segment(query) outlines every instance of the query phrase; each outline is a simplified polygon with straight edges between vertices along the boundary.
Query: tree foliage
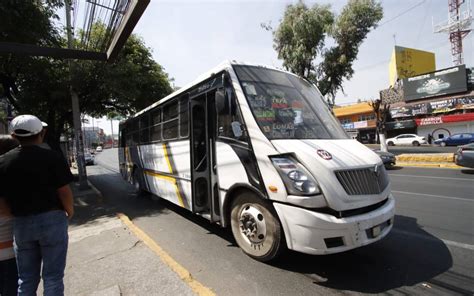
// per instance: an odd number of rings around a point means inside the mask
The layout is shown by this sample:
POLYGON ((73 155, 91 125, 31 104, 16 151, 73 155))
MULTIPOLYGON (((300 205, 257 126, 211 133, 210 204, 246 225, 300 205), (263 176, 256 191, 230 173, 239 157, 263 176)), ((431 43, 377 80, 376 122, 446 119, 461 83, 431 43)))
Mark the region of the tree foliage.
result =
MULTIPOLYGON (((75 61, 70 69, 70 61, 44 57, 18 56, 11 54, 0 54, 0 96, 5 96, 14 107, 17 113, 28 113, 37 115, 40 119, 48 123, 47 141, 53 146, 58 147, 60 135, 65 133, 72 124, 70 85, 78 93, 81 111, 92 116, 102 116, 112 112, 125 116, 137 111, 164 97, 172 91, 168 76, 160 65, 153 60, 151 52, 142 39, 132 34, 115 60, 111 63, 92 61, 75 61)), ((1 22, 0 41, 15 42, 59 47, 66 44, 62 31, 55 27, 56 9, 61 7, 63 0, 1 1, 0 16, 1 22)), ((97 24, 91 36, 100 36, 101 24, 97 24)), ((80 44, 79 40, 74 40, 76 45, 80 44)))
POLYGON ((283 65, 287 70, 306 78, 316 84, 322 93, 327 96, 331 104, 334 104, 334 98, 337 91, 342 88, 343 79, 351 79, 354 72, 352 66, 357 57, 360 46, 370 31, 375 28, 383 16, 382 6, 374 0, 349 0, 338 16, 333 13, 329 5, 315 4, 310 8, 301 1, 294 5, 288 5, 283 18, 277 29, 273 32, 274 38, 274 47, 278 54, 278 58, 283 60, 283 65))

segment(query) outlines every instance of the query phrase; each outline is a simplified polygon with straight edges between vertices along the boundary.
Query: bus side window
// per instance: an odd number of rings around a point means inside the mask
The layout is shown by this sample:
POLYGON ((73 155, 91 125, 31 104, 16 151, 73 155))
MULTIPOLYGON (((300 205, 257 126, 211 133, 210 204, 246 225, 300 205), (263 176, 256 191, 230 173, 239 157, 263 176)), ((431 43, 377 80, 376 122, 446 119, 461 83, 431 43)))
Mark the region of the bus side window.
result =
POLYGON ((152 125, 151 130, 151 141, 155 142, 160 141, 161 141, 161 120, 162 122, 161 109, 159 108, 153 111, 152 110, 151 121, 152 121, 151 124, 152 125))
POLYGON ((178 101, 174 100, 163 107, 163 125, 162 130, 163 140, 168 140, 177 139, 179 131, 178 105, 178 101))
POLYGON ((243 121, 238 108, 237 108, 235 95, 230 88, 226 88, 224 92, 224 89, 223 89, 216 92, 216 109, 218 117, 217 122, 217 136, 222 137, 232 138, 238 140, 245 141, 246 136, 243 127, 243 121), (240 127, 241 133, 237 131, 240 127))
POLYGON ((188 137, 189 123, 189 122, 188 102, 189 102, 187 95, 184 97, 180 98, 179 103, 180 107, 179 111, 180 115, 179 114, 180 122, 180 138, 184 138, 188 137))
POLYGON ((150 120, 149 113, 147 113, 141 116, 140 119, 140 139, 139 139, 141 144, 144 144, 149 142, 149 132, 150 120))

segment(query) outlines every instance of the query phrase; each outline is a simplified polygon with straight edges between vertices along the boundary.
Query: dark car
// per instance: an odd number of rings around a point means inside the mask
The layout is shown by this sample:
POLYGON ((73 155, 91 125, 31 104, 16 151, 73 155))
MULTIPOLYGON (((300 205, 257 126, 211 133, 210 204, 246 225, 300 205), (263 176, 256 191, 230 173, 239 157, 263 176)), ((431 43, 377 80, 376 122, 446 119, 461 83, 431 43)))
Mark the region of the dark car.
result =
POLYGON ((474 143, 474 133, 460 133, 458 134, 454 134, 448 137, 440 139, 435 140, 434 143, 435 144, 443 146, 454 146, 463 145, 471 143, 474 143))
POLYGON ((85 164, 88 165, 94 165, 94 155, 91 154, 87 152, 84 153, 85 164))
POLYGON ((469 144, 465 145, 459 147, 459 148, 454 155, 455 157, 455 163, 460 166, 472 168, 474 168, 474 143, 469 144))
POLYGON ((382 160, 383 163, 386 168, 392 168, 396 163, 396 156, 393 154, 389 152, 385 152, 378 150, 374 150, 376 149, 372 150, 379 155, 382 160))

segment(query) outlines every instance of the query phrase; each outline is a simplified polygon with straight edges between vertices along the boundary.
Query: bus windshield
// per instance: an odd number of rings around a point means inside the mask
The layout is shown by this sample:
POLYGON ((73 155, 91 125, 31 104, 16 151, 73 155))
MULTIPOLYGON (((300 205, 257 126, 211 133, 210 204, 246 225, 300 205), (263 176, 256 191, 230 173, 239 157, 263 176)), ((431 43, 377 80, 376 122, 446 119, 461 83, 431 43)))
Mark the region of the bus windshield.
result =
POLYGON ((347 139, 348 137, 337 120, 332 114, 322 97, 315 87, 306 81, 296 76, 275 70, 253 66, 233 66, 240 81, 251 110, 261 130, 269 140, 278 139, 347 139))

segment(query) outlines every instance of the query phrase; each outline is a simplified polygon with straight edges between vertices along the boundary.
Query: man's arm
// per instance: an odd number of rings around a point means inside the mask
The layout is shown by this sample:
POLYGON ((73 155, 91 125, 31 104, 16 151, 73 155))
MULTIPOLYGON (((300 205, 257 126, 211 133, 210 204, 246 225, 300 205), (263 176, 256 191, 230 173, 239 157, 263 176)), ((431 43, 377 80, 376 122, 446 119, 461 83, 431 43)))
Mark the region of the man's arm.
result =
POLYGON ((71 190, 69 184, 67 184, 57 189, 58 196, 63 206, 63 207, 67 214, 69 219, 71 219, 74 214, 74 210, 73 195, 71 190))

